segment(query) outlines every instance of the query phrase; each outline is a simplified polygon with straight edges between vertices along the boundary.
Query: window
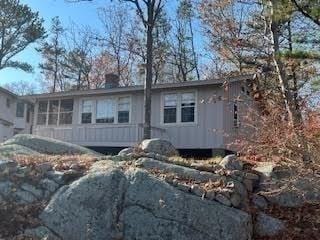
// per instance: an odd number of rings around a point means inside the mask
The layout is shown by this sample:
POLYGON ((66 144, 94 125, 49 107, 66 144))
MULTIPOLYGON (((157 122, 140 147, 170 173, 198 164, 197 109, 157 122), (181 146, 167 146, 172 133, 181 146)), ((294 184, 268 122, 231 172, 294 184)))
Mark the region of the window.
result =
POLYGON ((92 123, 92 114, 93 101, 91 100, 84 100, 82 103, 81 119, 81 123, 85 124, 92 123))
POLYGON ((10 108, 11 102, 9 98, 6 99, 6 104, 7 108, 10 108))
POLYGON ((114 123, 115 119, 115 117, 116 101, 113 99, 102 99, 104 100, 99 100, 98 99, 97 104, 96 123, 114 123))
POLYGON ((130 107, 130 98, 128 97, 120 97, 118 100, 118 123, 129 123, 130 107))
MULTIPOLYGON (((60 100, 40 101, 39 103, 37 120, 37 124, 40 125, 55 125, 72 124, 73 108, 73 99, 62 99, 64 100, 60 100)), ((30 108, 28 112, 32 111, 32 106, 30 106, 30 108)))
POLYGON ((34 111, 33 106, 32 104, 27 104, 27 114, 26 119, 27 123, 30 123, 32 114, 30 114, 34 111))
POLYGON ((195 123, 196 119, 196 93, 194 92, 184 92, 182 93, 166 94, 163 98, 163 121, 161 121, 165 124, 172 123, 195 123))
POLYGON ((59 119, 59 125, 68 124, 72 124, 73 108, 73 99, 65 99, 60 101, 59 119))
POLYGON ((177 95, 175 94, 169 94, 164 96, 164 105, 163 118, 163 122, 166 123, 176 123, 177 121, 177 95))
POLYGON ((25 117, 24 116, 24 108, 25 106, 24 102, 17 102, 16 115, 16 117, 21 118, 25 117))
POLYGON ((195 94, 193 93, 183 93, 181 96, 181 122, 185 123, 188 122, 194 122, 195 118, 195 94))
POLYGON ((49 106, 48 121, 48 125, 57 125, 58 121, 59 105, 59 100, 50 100, 49 102, 49 106))
POLYGON ((239 123, 238 110, 238 106, 236 101, 233 106, 233 121, 234 127, 239 127, 239 123))
POLYGON ((47 121, 47 111, 48 101, 40 101, 39 104, 38 109, 37 124, 40 125, 45 125, 47 121))

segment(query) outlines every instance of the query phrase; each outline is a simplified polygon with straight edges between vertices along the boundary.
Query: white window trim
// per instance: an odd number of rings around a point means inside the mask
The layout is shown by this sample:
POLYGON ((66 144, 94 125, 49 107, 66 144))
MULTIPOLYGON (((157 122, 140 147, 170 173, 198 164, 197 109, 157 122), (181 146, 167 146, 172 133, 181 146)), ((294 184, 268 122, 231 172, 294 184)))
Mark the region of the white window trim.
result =
POLYGON ((104 96, 98 97, 92 98, 94 97, 88 98, 82 98, 80 99, 79 110, 79 119, 78 124, 83 125, 91 125, 89 124, 82 124, 81 121, 82 109, 82 105, 84 100, 89 100, 93 102, 92 122, 91 124, 102 125, 111 125, 109 126, 116 125, 126 125, 131 124, 132 116, 132 95, 118 95, 116 96, 110 96, 106 97, 104 96), (97 123, 96 120, 97 106, 97 102, 98 100, 102 100, 104 99, 114 99, 116 103, 115 110, 115 118, 113 123, 97 123), (130 103, 129 112, 129 122, 125 123, 118 123, 118 108, 119 98, 122 98, 125 97, 129 98, 129 105, 130 103))
POLYGON ((79 98, 79 103, 78 120, 78 124, 85 125, 95 124, 96 118, 95 119, 96 111, 96 99, 90 98, 81 98, 80 100, 79 98), (92 110, 91 123, 82 123, 82 112, 83 102, 85 101, 91 101, 92 103, 92 110))
POLYGON ((165 126, 193 126, 198 124, 198 91, 193 89, 193 90, 173 91, 163 92, 161 93, 160 102, 160 110, 161 108, 160 115, 160 125, 165 126), (194 93, 195 95, 194 117, 194 122, 181 122, 181 112, 182 94, 184 94, 185 93, 194 93), (177 100, 177 121, 174 123, 164 123, 164 96, 170 94, 174 94, 178 95, 177 100))
MULTIPOLYGON (((46 126, 50 127, 59 126, 69 126, 73 124, 74 116, 75 103, 75 99, 73 98, 59 98, 61 99, 57 99, 39 100, 39 101, 37 105, 36 120, 36 126, 46 126), (73 101, 72 121, 72 123, 70 124, 59 124, 60 118, 60 110, 61 100, 66 100, 68 99, 72 99, 73 101), (59 103, 58 110, 57 115, 58 113, 57 124, 48 124, 49 122, 49 109, 50 101, 58 101, 59 103), (45 101, 47 102, 46 119, 46 123, 42 125, 39 125, 37 119, 38 119, 39 109, 39 102, 45 102, 45 101)), ((39 114, 43 114, 45 113, 41 113, 39 114)), ((72 111, 68 112, 71 113, 71 112, 72 111)), ((62 112, 65 113, 67 112, 62 112)))

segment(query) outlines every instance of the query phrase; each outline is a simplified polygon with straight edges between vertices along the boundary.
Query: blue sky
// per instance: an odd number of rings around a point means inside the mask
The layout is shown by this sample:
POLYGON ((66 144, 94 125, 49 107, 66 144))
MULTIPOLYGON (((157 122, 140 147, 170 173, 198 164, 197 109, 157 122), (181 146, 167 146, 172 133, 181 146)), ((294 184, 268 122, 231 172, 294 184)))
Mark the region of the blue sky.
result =
MULTIPOLYGON (((109 1, 105 0, 96 0, 92 2, 72 3, 68 3, 63 0, 21 0, 21 2, 26 4, 30 6, 34 11, 38 11, 40 15, 45 21, 45 26, 47 30, 50 26, 51 19, 56 16, 59 16, 64 26, 68 26, 71 21, 75 22, 80 25, 89 25, 95 28, 99 27, 100 23, 98 18, 96 12, 99 7, 102 7, 109 1)), ((35 45, 31 45, 23 52, 17 56, 17 58, 27 62, 33 66, 35 70, 34 73, 26 73, 22 71, 14 69, 5 69, 0 71, 0 86, 8 82, 20 80, 25 80, 36 81, 40 79, 40 75, 39 71, 37 67, 40 61, 40 57, 38 53, 34 50, 35 45)))
MULTIPOLYGON (((64 0, 19 0, 23 3, 28 5, 33 11, 37 11, 44 20, 44 25, 46 29, 49 29, 51 24, 51 19, 58 15, 64 27, 68 27, 72 21, 78 25, 88 25, 97 30, 101 29, 101 24, 97 14, 97 9, 103 7, 112 2, 111 0, 94 0, 90 2, 69 3, 64 0)), ((40 82, 41 76, 38 66, 41 60, 41 56, 35 50, 36 45, 34 44, 29 46, 26 50, 19 54, 16 59, 27 62, 32 65, 34 69, 34 73, 27 73, 20 70, 10 68, 6 69, 0 70, 0 85, 3 85, 9 82, 20 81, 20 80, 27 81, 40 82)), ((203 40, 200 27, 196 28, 196 45, 200 49, 203 44, 203 40)), ((176 6, 174 1, 169 0, 167 9, 169 13, 174 10, 176 6)), ((113 0, 114 3, 116 0, 113 0)))

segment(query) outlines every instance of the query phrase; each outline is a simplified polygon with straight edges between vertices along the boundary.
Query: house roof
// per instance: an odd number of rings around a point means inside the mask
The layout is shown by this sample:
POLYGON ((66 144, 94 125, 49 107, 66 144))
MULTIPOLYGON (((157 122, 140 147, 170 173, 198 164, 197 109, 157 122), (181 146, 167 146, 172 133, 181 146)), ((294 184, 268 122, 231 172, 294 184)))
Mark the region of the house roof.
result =
POLYGON ((0 87, 0 91, 7 94, 12 96, 16 98, 19 97, 17 95, 10 91, 2 87, 0 87))
MULTIPOLYGON (((133 86, 126 86, 114 88, 107 89, 103 88, 101 89, 79 90, 75 90, 59 92, 52 93, 36 94, 23 97, 29 99, 54 98, 59 97, 80 96, 101 95, 111 93, 109 94, 121 93, 136 92, 145 90, 143 85, 135 85, 133 86)), ((219 86, 226 82, 233 82, 244 81, 253 79, 254 75, 250 74, 246 74, 248 75, 244 75, 232 77, 227 77, 216 79, 209 80, 193 81, 181 82, 175 83, 171 83, 157 84, 152 86, 152 89, 170 89, 183 88, 203 86, 215 85, 219 86)))

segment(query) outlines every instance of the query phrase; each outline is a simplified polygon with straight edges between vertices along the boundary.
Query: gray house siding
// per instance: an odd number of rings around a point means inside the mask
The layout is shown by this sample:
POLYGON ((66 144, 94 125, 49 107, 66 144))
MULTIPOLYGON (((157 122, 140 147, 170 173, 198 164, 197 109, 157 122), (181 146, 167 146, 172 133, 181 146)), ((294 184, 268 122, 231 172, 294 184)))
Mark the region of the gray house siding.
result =
POLYGON ((14 132, 14 123, 16 108, 16 96, 6 90, 1 88, 0 91, 0 142, 2 142, 13 136, 14 132))
MULTIPOLYGON (((103 146, 114 147, 131 146, 142 140, 143 132, 143 91, 127 94, 111 94, 99 96, 84 97, 73 97, 74 101, 73 116, 73 124, 60 126, 38 126, 35 117, 34 124, 34 134, 58 139, 86 146, 103 146), (130 124, 100 124, 96 123, 88 124, 80 124, 80 115, 81 103, 83 99, 94 100, 104 96, 131 96, 130 124)), ((176 148, 224 148, 223 127, 223 108, 224 106, 223 101, 211 101, 214 95, 222 95, 222 90, 217 87, 202 87, 194 88, 182 89, 158 90, 153 92, 152 103, 152 137, 157 137, 170 140, 174 144, 176 148), (187 123, 165 124, 161 123, 162 113, 162 96, 167 93, 177 93, 186 92, 195 92, 197 97, 196 106, 195 123, 187 123)), ((38 106, 38 100, 35 106, 35 113, 37 116, 38 106)), ((64 99, 62 98, 52 98, 55 99, 64 99)))
MULTIPOLYGON (((95 147, 120 147, 133 146, 142 140, 143 132, 143 88, 136 86, 126 88, 93 90, 37 95, 32 97, 35 102, 35 112, 33 134, 54 138, 86 146, 95 147), (129 96, 131 100, 130 109, 130 122, 125 124, 115 123, 108 124, 104 123, 97 123, 81 124, 81 110, 83 100, 95 100, 108 97, 124 97, 129 96), (37 117, 39 101, 70 99, 71 97, 74 101, 72 124, 66 125, 37 125, 37 117)), ((237 134, 238 128, 234 126, 234 105, 235 99, 240 95, 244 80, 251 79, 247 76, 240 80, 230 82, 227 90, 223 84, 211 81, 204 81, 174 84, 169 84, 161 86, 155 86, 152 92, 152 137, 156 137, 166 139, 172 142, 177 149, 231 149, 228 145, 237 134), (163 124, 163 101, 164 95, 172 93, 178 94, 194 92, 196 98, 195 113, 195 121, 191 123, 177 123, 163 124)), ((93 104, 92 115, 96 116, 96 104, 93 104)), ((179 117, 182 106, 177 108, 177 119, 179 117)), ((238 113, 243 108, 239 102, 238 104, 239 108, 238 113)))

